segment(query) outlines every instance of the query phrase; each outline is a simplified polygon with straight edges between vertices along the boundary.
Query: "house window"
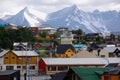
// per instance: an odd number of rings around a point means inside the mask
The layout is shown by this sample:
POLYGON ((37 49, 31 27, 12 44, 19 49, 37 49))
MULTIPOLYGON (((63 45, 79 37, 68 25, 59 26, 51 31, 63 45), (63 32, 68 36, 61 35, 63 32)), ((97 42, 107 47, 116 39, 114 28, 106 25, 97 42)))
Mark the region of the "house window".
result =
POLYGON ((19 56, 19 60, 22 60, 21 56, 20 58, 19 56))
POLYGON ((35 69, 35 66, 30 66, 30 69, 35 69))
POLYGON ((5 57, 5 59, 8 59, 8 57, 5 57))
POLYGON ((2 70, 2 66, 0 66, 0 70, 2 70))
POLYGON ((66 53, 66 58, 68 58, 68 55, 66 53))
POLYGON ((56 71, 56 66, 48 66, 48 71, 56 71))
POLYGON ((27 57, 27 59, 29 62, 32 58, 31 57, 27 57))
POLYGON ((70 55, 73 56, 73 54, 70 55))
POLYGON ((23 69, 26 69, 26 66, 23 66, 23 69))
POLYGON ((69 68, 66 66, 58 66, 58 70, 61 70, 59 71, 63 70, 67 70, 69 68))
POLYGON ((67 52, 72 52, 70 50, 67 52))
POLYGON ((20 69, 21 67, 22 66, 18 66, 16 67, 20 69))
POLYGON ((6 66, 6 70, 13 70, 14 68, 14 66, 6 66))
POLYGON ((12 57, 12 59, 15 59, 15 57, 12 57))

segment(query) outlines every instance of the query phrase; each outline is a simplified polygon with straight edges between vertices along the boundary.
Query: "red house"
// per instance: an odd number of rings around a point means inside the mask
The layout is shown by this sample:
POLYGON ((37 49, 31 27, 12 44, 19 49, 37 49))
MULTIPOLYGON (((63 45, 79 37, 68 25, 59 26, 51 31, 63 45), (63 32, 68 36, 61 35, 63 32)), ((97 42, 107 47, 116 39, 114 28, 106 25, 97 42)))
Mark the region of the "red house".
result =
POLYGON ((41 73, 45 74, 46 72, 46 64, 42 58, 41 58, 38 64, 40 65, 38 65, 38 69, 41 73))
MULTIPOLYGON (((73 66, 81 66, 84 67, 82 66, 86 67, 84 66, 91 67, 89 66, 97 67, 104 66, 108 64, 108 61, 106 59, 102 58, 40 58, 39 62, 38 63, 38 68, 39 72, 43 73, 44 74, 49 74, 49 75, 64 71, 69 70, 70 67, 73 66)), ((119 58, 106 58, 109 60, 109 64, 112 63, 119 63, 120 58, 119 60, 119 58)))

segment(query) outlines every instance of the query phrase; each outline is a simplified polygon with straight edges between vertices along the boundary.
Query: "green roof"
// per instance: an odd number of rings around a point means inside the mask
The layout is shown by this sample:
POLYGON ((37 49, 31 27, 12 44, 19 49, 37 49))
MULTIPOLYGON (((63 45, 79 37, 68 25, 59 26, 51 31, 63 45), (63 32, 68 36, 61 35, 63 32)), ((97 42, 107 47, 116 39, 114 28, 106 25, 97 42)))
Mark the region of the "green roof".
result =
POLYGON ((92 67, 71 67, 72 70, 83 80, 100 80, 100 75, 104 73, 103 72, 108 70, 108 68, 92 67))

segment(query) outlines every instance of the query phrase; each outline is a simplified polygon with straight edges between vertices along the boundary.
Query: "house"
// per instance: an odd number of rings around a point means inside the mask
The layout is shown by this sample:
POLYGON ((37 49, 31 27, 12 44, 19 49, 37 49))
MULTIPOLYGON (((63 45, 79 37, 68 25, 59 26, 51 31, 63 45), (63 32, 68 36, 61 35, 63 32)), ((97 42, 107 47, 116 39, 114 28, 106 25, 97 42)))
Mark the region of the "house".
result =
POLYGON ((4 71, 0 71, 0 80, 20 80, 20 71, 18 70, 6 70, 4 71))
POLYGON ((0 64, 1 62, 0 66, 1 70, 20 70, 22 74, 25 73, 26 70, 28 65, 30 66, 30 71, 34 73, 37 69, 37 58, 38 54, 34 51, 18 51, 6 50, 8 51, 4 51, 0 53, 0 64))
POLYGON ((13 24, 10 23, 10 24, 5 25, 6 30, 7 29, 11 29, 18 30, 18 29, 17 25, 13 24))
POLYGON ((87 45, 83 44, 74 44, 74 46, 77 52, 83 50, 87 50, 87 45))
POLYGON ((106 47, 104 48, 107 53, 108 51, 108 56, 111 57, 120 57, 120 47, 106 47))
POLYGON ((34 35, 39 34, 45 31, 46 31, 50 34, 54 34, 56 31, 56 29, 48 26, 46 25, 42 25, 39 27, 32 27, 28 28, 33 32, 34 35))
POLYGON ((28 43, 26 42, 14 42, 13 46, 14 48, 14 50, 26 50, 28 46, 28 43))
POLYGON ((71 56, 75 55, 76 52, 74 47, 72 46, 74 45, 68 44, 61 44, 57 47, 57 51, 56 52, 59 56, 59 57, 63 58, 67 57, 71 57, 71 56))
POLYGON ((66 32, 64 33, 60 36, 61 42, 61 44, 72 44, 73 40, 73 34, 70 32, 66 32))
POLYGON ((103 39, 103 37, 102 33, 89 33, 85 35, 86 40, 97 40, 98 38, 103 39))
POLYGON ((39 27, 29 27, 29 31, 30 29, 31 31, 34 35, 39 34, 39 27))
POLYGON ((120 80, 120 67, 114 68, 100 67, 71 67, 64 78, 62 79, 65 80, 120 80))
POLYGON ((120 49, 116 48, 114 52, 112 53, 116 53, 114 54, 118 57, 120 57, 120 49))
POLYGON ((103 71, 108 71, 108 68, 103 67, 105 68, 101 67, 71 67, 67 74, 64 78, 63 80, 101 80, 100 77, 101 74, 105 72, 103 71))
POLYGON ((87 39, 85 38, 85 34, 77 35, 78 34, 73 34, 73 37, 74 41, 73 41, 75 44, 80 42, 79 41, 87 39))
POLYGON ((38 63, 38 69, 40 73, 47 74, 51 74, 49 75, 53 74, 68 70, 70 70, 68 69, 72 66, 77 66, 81 67, 79 66, 84 67, 82 66, 86 67, 85 66, 87 67, 92 66, 96 67, 100 66, 104 67, 104 66, 110 63, 119 63, 120 59, 118 58, 108 58, 108 61, 104 58, 40 58, 39 62, 38 63), (109 61, 109 63, 107 62, 109 61))
POLYGON ((59 28, 58 28, 57 32, 58 31, 59 34, 60 32, 60 40, 61 44, 72 44, 73 40, 73 35, 71 31, 67 28, 63 27, 59 28))
POLYGON ((69 29, 65 27, 61 27, 57 29, 57 32, 61 33, 59 34, 62 35, 69 30, 69 29))
POLYGON ((101 76, 101 80, 120 80, 120 67, 115 67, 117 68, 110 69, 109 71, 105 71, 101 76))
POLYGON ((109 35, 105 36, 105 38, 106 42, 110 42, 117 43, 120 41, 120 32, 111 32, 109 35))
POLYGON ((42 25, 39 27, 39 31, 40 33, 44 32, 48 32, 48 34, 54 34, 56 31, 56 29, 48 26, 46 25, 42 25))

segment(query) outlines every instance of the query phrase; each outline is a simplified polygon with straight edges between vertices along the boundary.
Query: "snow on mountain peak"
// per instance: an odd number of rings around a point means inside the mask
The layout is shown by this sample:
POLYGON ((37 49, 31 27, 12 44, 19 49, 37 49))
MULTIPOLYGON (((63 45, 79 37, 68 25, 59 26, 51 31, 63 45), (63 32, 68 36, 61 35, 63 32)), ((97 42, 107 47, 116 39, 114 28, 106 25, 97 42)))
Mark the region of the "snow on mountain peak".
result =
POLYGON ((48 14, 41 12, 40 12, 36 10, 26 7, 24 9, 19 12, 31 14, 43 20, 46 20, 46 15, 48 14))
POLYGON ((80 10, 78 5, 72 5, 74 6, 67 7, 62 9, 58 11, 47 14, 46 14, 42 12, 37 11, 30 8, 26 7, 20 11, 20 12, 15 15, 11 17, 6 19, 5 22, 12 23, 18 25, 30 26, 31 27, 35 26, 39 26, 43 24, 47 24, 52 26, 54 28, 64 27, 68 27, 70 29, 82 29, 84 32, 89 33, 93 32, 95 33, 100 32, 104 34, 105 33, 110 31, 114 31, 119 30, 120 20, 120 10, 119 12, 115 11, 111 11, 101 12, 98 10, 96 10, 92 12, 86 12, 82 10, 80 10))
POLYGON ((15 15, 7 19, 6 18, 6 22, 15 24, 21 26, 29 26, 34 27, 35 26, 39 26, 43 23, 41 22, 44 22, 46 18, 46 14, 45 13, 34 10, 27 7, 26 7, 23 9, 15 15))
POLYGON ((115 26, 119 28, 118 26, 120 25, 119 21, 120 19, 120 17, 118 20, 118 15, 116 13, 118 12, 114 11, 111 11, 101 12, 98 10, 93 11, 95 12, 86 12, 79 9, 79 6, 75 5, 72 5, 74 6, 64 8, 64 9, 57 11, 48 15, 48 18, 46 24, 49 24, 54 27, 68 27, 70 29, 82 29, 84 32, 89 33, 93 32, 95 33, 100 32, 98 33, 103 33, 103 34, 110 31, 115 30, 115 27, 112 26, 115 26), (116 24, 112 23, 114 22, 118 24, 116 24), (112 16, 114 17, 111 17, 112 16))

